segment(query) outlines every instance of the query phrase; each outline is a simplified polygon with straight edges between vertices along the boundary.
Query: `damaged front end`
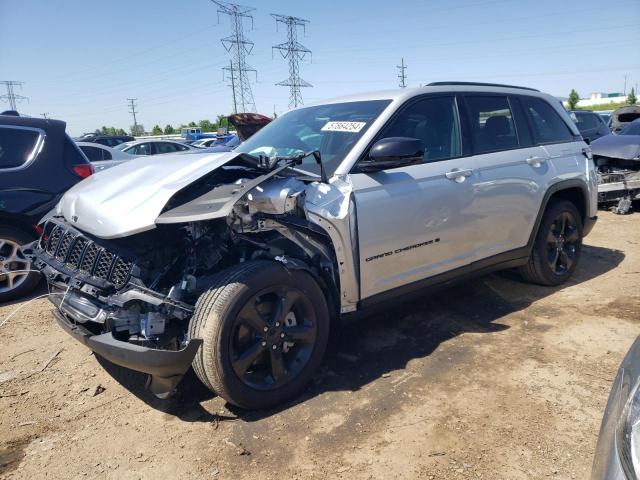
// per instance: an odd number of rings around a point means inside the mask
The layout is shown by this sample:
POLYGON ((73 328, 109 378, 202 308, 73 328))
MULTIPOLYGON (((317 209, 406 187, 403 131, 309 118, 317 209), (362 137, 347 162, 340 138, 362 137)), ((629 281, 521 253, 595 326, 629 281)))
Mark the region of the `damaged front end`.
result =
POLYGON ((42 237, 27 250, 35 267, 42 271, 48 282, 56 320, 69 333, 99 355, 116 364, 150 375, 149 389, 158 396, 165 396, 173 390, 189 368, 203 341, 190 335, 190 322, 199 296, 211 286, 218 272, 236 264, 255 259, 277 260, 288 268, 302 268, 309 271, 327 291, 335 309, 339 309, 338 274, 330 237, 324 230, 308 220, 305 208, 306 190, 313 179, 298 175, 286 175, 280 167, 266 173, 241 161, 222 166, 175 193, 157 218, 155 228, 119 238, 106 239, 76 228, 72 217, 59 213, 45 222, 42 237))
POLYGON ((610 207, 613 212, 619 214, 626 214, 630 212, 632 207, 632 201, 640 199, 640 157, 634 159, 613 157, 615 156, 594 155, 594 162, 597 168, 598 184, 598 203, 604 206, 610 207))

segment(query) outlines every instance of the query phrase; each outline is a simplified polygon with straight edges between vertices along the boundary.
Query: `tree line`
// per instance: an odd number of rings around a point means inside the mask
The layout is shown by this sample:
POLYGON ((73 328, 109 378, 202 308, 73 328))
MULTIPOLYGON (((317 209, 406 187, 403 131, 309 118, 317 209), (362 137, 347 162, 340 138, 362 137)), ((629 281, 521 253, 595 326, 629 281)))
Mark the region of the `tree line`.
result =
MULTIPOLYGON (((226 119, 227 115, 217 115, 216 121, 212 121, 208 119, 201 120, 197 123, 193 121, 176 127, 168 124, 163 128, 157 124, 151 130, 151 135, 166 135, 179 134, 182 128, 189 128, 200 127, 203 132, 214 132, 223 127, 228 127, 228 123, 226 119)), ((127 135, 127 132, 121 128, 103 126, 95 130, 95 134, 108 135, 127 135)), ((130 131, 131 135, 138 136, 144 135, 145 131, 143 124, 138 124, 130 127, 130 131)))

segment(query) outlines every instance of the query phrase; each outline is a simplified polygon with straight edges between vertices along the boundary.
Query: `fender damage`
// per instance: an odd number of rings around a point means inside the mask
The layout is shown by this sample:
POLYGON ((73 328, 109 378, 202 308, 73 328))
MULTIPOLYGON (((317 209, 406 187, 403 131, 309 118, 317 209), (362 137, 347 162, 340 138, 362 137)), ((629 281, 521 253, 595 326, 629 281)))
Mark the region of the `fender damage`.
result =
POLYGON ((201 339, 190 338, 188 325, 198 298, 210 285, 217 272, 241 262, 258 259, 278 260, 287 268, 302 268, 310 272, 327 292, 334 313, 349 310, 357 301, 358 292, 350 238, 355 210, 350 201, 350 186, 321 184, 307 174, 293 171, 287 164, 265 172, 240 155, 230 153, 211 156, 173 166, 173 170, 153 171, 153 162, 143 160, 142 170, 130 168, 131 162, 101 173, 90 184, 71 190, 62 200, 55 215, 46 222, 42 237, 29 248, 34 264, 48 278, 57 321, 66 331, 100 355, 115 363, 151 375, 150 390, 161 397, 172 391, 188 369, 201 343, 201 339), (136 199, 133 206, 126 207, 126 198, 136 199), (116 188, 107 184, 117 178, 116 188))

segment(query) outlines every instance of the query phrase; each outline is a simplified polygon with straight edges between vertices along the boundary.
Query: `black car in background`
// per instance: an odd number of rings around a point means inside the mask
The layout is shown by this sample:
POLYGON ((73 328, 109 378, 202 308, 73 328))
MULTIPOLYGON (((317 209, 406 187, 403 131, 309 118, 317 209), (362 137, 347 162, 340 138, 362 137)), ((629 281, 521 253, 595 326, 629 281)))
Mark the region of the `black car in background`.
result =
POLYGON ((136 139, 132 136, 128 135, 106 135, 90 134, 86 134, 82 136, 75 139, 76 141, 81 142, 88 142, 101 144, 112 148, 123 143, 133 141, 136 139))
POLYGON ((22 296, 35 287, 39 280, 39 273, 30 271, 30 263, 19 247, 36 239, 41 234, 38 224, 39 220, 54 207, 65 191, 75 184, 93 173, 93 168, 85 156, 65 132, 66 125, 63 121, 18 116, 13 113, 9 115, 0 114, 0 303, 22 296))
POLYGON ((571 112, 575 117, 577 126, 583 138, 590 143, 591 142, 596 139, 611 133, 611 131, 604 120, 601 115, 591 111, 583 111, 577 110, 571 112))

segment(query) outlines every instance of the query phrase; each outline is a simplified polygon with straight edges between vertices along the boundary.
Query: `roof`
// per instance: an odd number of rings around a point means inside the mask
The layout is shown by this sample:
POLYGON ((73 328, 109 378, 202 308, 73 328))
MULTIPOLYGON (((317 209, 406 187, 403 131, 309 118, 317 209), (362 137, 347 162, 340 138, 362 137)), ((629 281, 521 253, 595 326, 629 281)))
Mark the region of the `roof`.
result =
POLYGON ((66 123, 59 120, 39 118, 40 117, 32 117, 9 115, 4 115, 0 114, 0 125, 7 125, 22 126, 36 128, 60 128, 64 131, 66 127, 66 123))
POLYGON ((147 138, 145 139, 141 139, 125 142, 124 143, 124 144, 129 145, 136 145, 142 143, 147 143, 152 142, 150 143, 159 142, 164 142, 175 143, 183 145, 188 146, 182 142, 171 139, 165 139, 159 138, 157 139, 147 138))
POLYGON ((439 84, 429 85, 417 88, 405 88, 361 93, 345 96, 338 97, 312 103, 307 106, 360 101, 383 100, 398 100, 402 101, 418 95, 430 93, 465 92, 476 92, 503 93, 535 96, 548 98, 550 96, 536 90, 525 87, 508 86, 508 85, 478 84, 459 82, 438 82, 439 84))

